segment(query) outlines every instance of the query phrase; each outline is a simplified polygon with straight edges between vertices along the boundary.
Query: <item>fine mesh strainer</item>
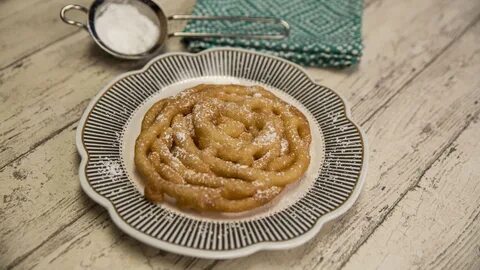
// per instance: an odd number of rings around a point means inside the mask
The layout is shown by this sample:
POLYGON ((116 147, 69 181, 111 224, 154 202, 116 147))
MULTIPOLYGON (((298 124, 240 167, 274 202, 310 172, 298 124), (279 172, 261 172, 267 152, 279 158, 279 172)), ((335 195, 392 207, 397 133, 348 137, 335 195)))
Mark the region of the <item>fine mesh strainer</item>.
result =
POLYGON ((272 17, 255 17, 233 16, 207 16, 185 15, 174 15, 167 17, 158 4, 150 0, 95 0, 89 8, 79 5, 72 4, 64 6, 61 10, 60 17, 65 23, 86 29, 93 39, 103 50, 116 57, 127 59, 140 59, 149 57, 159 51, 169 37, 180 37, 203 38, 219 37, 236 38, 263 39, 278 40, 288 37, 290 29, 289 24, 285 21, 281 19, 272 17), (133 54, 124 53, 114 49, 107 45, 101 34, 97 31, 95 23, 98 15, 102 9, 110 3, 122 4, 134 6, 141 14, 149 18, 158 27, 159 31, 158 39, 155 44, 144 52, 133 54), (248 22, 274 26, 280 26, 282 30, 278 33, 274 34, 260 33, 251 34, 247 33, 221 33, 199 32, 178 32, 168 33, 168 21, 173 20, 214 20, 236 22, 248 22), (88 19, 86 24, 67 18, 67 12, 73 10, 78 10, 87 14, 88 19))

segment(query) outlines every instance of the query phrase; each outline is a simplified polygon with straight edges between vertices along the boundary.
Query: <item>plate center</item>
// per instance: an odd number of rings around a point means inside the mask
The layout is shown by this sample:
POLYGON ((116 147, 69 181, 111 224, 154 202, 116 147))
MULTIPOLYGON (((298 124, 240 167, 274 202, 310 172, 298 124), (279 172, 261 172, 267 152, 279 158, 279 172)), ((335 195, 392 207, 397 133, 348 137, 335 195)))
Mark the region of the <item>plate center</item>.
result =
POLYGON ((305 195, 314 183, 319 174, 324 158, 324 138, 317 122, 308 110, 299 102, 286 93, 268 85, 254 81, 232 77, 220 76, 208 76, 206 77, 193 78, 172 84, 160 90, 139 106, 129 119, 126 125, 120 140, 121 141, 122 161, 127 173, 129 179, 142 195, 144 188, 142 177, 135 168, 134 161, 134 155, 135 141, 139 134, 141 127, 141 123, 146 112, 154 103, 162 99, 175 95, 184 90, 203 83, 212 84, 239 84, 248 86, 253 85, 260 85, 274 94, 278 97, 297 108, 306 116, 309 123, 312 136, 312 140, 310 150, 311 161, 308 169, 303 177, 297 182, 287 186, 277 197, 268 204, 252 210, 239 213, 202 213, 178 208, 173 204, 166 202, 157 205, 169 210, 177 214, 187 216, 195 219, 217 221, 242 221, 262 218, 283 210, 293 204, 305 195))

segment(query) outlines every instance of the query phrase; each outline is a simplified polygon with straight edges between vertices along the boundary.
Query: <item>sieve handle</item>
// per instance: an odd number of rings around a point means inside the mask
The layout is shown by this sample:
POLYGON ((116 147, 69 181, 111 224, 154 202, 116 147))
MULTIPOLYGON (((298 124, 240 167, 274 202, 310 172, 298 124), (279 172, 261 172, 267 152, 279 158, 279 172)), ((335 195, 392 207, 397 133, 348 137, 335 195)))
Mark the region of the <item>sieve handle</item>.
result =
POLYGON ((78 10, 83 12, 86 14, 88 14, 88 8, 85 7, 80 5, 70 4, 63 7, 60 12, 60 17, 64 23, 71 25, 72 25, 83 28, 86 30, 88 30, 86 25, 83 23, 72 20, 67 18, 67 13, 71 10, 78 10))
POLYGON ((171 37, 191 37, 196 38, 217 37, 240 38, 263 39, 277 40, 287 38, 290 32, 290 27, 288 23, 284 20, 272 17, 257 17, 235 16, 208 16, 186 15, 175 15, 168 17, 168 20, 210 20, 233 21, 242 21, 259 23, 264 24, 278 25, 282 26, 283 32, 280 34, 269 35, 265 34, 260 34, 222 33, 194 32, 175 32, 168 35, 171 37))

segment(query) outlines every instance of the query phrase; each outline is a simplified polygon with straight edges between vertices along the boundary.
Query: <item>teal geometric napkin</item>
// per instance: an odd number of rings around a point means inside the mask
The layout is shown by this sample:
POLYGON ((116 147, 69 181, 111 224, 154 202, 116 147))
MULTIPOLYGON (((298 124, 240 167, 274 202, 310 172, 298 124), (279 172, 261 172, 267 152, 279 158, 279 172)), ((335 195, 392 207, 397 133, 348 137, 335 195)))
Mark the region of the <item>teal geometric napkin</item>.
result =
MULTIPOLYGON (((194 52, 218 46, 237 47, 252 49, 281 57, 305 66, 330 67, 343 67, 352 65, 359 62, 362 52, 361 26, 363 1, 359 0, 198 0, 194 8, 193 15, 245 16, 262 16, 282 18, 289 23, 291 28, 289 37, 282 40, 241 39, 221 38, 200 39, 188 38, 184 39, 189 50, 194 52)), ((190 21, 184 31, 193 32, 265 33, 278 33, 278 28, 258 24, 211 21, 190 21)))

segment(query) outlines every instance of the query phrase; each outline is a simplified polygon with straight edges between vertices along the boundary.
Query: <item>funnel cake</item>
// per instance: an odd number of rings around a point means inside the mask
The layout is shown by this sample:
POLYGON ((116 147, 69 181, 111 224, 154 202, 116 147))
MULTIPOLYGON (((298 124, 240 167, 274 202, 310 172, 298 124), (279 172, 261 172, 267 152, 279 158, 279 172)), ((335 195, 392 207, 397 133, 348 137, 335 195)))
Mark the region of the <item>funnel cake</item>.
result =
POLYGON ((179 207, 195 209, 199 211, 238 212, 249 210, 265 204, 278 195, 285 186, 299 180, 307 170, 310 160, 309 150, 311 139, 310 127, 306 118, 299 110, 288 104, 260 86, 224 85, 201 84, 172 97, 160 100, 151 107, 144 116, 140 133, 136 141, 135 150, 135 166, 143 177, 145 186, 145 197, 152 202, 163 202, 165 194, 174 199, 179 207))

